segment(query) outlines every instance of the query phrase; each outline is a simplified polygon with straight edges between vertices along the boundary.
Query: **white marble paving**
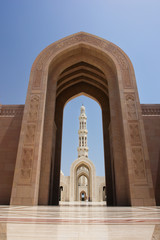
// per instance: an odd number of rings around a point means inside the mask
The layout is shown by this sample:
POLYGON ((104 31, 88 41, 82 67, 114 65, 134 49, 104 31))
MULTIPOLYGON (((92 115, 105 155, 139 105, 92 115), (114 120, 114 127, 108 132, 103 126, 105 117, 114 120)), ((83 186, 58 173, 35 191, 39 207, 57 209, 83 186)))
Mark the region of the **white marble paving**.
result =
POLYGON ((92 239, 96 239, 103 240, 101 239, 110 240, 112 239, 117 240, 121 239, 126 240, 136 240, 134 239, 141 240, 151 240, 154 229, 154 225, 146 226, 145 225, 139 226, 130 226, 132 225, 124 226, 125 225, 118 226, 114 225, 104 226, 98 226, 92 225, 88 226, 76 225, 69 226, 63 225, 56 226, 48 225, 39 225, 21 224, 18 226, 15 224, 8 224, 7 229, 7 238, 5 239, 12 240, 31 240, 36 239, 43 240, 47 239, 48 240, 54 239, 59 240, 63 239, 68 240, 92 239))
POLYGON ((0 206, 0 240, 52 240, 59 240, 63 239, 68 240, 79 240, 83 239, 101 240, 105 239, 106 240, 147 240, 160 239, 160 208, 154 207, 108 207, 101 205, 99 206, 95 204, 89 206, 75 205, 63 205, 55 207, 47 206, 36 206, 32 207, 22 206, 0 206))

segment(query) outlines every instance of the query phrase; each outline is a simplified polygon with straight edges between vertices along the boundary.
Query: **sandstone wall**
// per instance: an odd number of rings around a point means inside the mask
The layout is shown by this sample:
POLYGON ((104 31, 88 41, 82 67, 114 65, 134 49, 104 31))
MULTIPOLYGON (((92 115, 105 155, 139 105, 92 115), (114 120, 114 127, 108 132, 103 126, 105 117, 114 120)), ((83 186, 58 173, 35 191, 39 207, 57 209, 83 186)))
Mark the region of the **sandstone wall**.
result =
MULTIPOLYGON (((23 113, 24 105, 0 105, 0 204, 9 204, 12 186, 15 164, 16 158, 20 132, 23 113)), ((142 104, 142 111, 147 141, 149 153, 150 158, 153 181, 156 197, 157 204, 160 205, 160 190, 159 192, 160 186, 160 104, 151 105, 147 104, 142 104)))
POLYGON ((160 205, 160 104, 145 104, 140 106, 142 106, 142 111, 144 123, 145 130, 147 141, 148 148, 151 166, 152 175, 156 198, 157 205, 160 205))
POLYGON ((5 204, 3 205, 9 204, 10 200, 12 186, 14 171, 16 158, 20 132, 23 113, 24 106, 22 105, 1 105, 0 108, 0 205, 5 204))

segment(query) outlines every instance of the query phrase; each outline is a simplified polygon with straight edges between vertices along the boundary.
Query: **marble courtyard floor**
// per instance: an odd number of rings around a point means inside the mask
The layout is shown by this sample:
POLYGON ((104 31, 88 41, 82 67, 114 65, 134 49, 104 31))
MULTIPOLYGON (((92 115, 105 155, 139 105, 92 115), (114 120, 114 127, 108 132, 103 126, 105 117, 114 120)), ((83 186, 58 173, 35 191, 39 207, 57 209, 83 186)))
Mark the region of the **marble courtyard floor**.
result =
POLYGON ((60 239, 69 240, 121 240, 119 239, 128 240, 155 240, 160 239, 160 208, 156 207, 107 207, 102 204, 101 205, 85 203, 81 204, 63 204, 59 206, 36 206, 32 207, 22 206, 0 206, 0 240, 62 240, 60 239))

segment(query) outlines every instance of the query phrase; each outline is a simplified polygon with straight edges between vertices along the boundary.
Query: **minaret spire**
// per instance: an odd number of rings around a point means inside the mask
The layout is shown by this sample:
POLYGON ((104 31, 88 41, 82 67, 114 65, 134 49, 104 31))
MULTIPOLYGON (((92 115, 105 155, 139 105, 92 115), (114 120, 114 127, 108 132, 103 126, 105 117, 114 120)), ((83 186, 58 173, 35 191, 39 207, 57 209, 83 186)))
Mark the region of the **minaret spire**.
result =
POLYGON ((78 150, 78 158, 82 156, 88 157, 88 151, 87 140, 87 136, 88 132, 86 127, 87 117, 85 113, 85 108, 82 103, 81 110, 81 112, 79 118, 79 132, 78 130, 79 138, 79 146, 77 150, 78 150))

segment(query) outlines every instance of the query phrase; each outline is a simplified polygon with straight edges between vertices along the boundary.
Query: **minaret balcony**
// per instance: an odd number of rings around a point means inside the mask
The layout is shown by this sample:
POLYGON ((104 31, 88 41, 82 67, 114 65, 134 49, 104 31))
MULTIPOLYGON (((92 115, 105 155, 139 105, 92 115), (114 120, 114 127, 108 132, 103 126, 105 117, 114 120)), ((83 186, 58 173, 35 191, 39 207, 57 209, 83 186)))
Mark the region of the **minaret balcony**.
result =
POLYGON ((83 151, 88 152, 89 150, 90 149, 86 146, 82 147, 84 146, 81 146, 77 148, 77 151, 83 151))
POLYGON ((84 134, 82 133, 87 134, 88 134, 88 130, 86 129, 79 129, 78 132, 78 134, 84 134))

